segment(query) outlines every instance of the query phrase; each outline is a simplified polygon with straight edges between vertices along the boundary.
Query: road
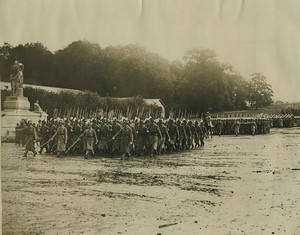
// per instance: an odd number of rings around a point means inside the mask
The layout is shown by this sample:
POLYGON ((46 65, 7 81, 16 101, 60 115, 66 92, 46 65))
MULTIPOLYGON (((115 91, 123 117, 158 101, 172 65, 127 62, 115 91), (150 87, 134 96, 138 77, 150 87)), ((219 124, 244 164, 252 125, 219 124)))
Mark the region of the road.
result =
POLYGON ((3 234, 141 234, 148 235, 202 234, 300 234, 300 127, 291 129, 272 129, 270 134, 257 136, 215 136, 207 141, 204 149, 191 150, 186 152, 160 156, 156 158, 133 158, 128 161, 103 157, 85 160, 81 156, 58 158, 47 155, 29 156, 26 160, 22 157, 23 149, 13 144, 3 143, 1 147, 2 163, 2 224, 3 234))

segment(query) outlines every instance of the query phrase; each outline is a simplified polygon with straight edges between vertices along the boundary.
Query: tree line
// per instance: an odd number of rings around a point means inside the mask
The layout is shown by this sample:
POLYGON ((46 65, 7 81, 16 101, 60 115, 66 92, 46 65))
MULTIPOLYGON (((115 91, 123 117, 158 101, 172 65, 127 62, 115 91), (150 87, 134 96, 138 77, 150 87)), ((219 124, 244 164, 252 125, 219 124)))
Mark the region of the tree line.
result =
POLYGON ((248 103, 257 108, 271 105, 273 93, 271 85, 267 83, 267 78, 261 73, 255 73, 246 78, 242 77, 230 64, 220 62, 215 51, 208 49, 193 49, 186 51, 182 59, 178 61, 170 61, 157 54, 149 52, 144 48, 136 44, 131 44, 124 46, 110 46, 103 48, 98 44, 85 41, 75 41, 59 51, 51 52, 41 43, 28 43, 24 45, 18 45, 14 47, 7 43, 0 47, 0 75, 2 81, 9 81, 10 67, 16 59, 25 65, 24 74, 24 83, 92 91, 103 97, 132 97, 139 96, 145 98, 161 98, 167 107, 195 112, 245 109, 248 103))

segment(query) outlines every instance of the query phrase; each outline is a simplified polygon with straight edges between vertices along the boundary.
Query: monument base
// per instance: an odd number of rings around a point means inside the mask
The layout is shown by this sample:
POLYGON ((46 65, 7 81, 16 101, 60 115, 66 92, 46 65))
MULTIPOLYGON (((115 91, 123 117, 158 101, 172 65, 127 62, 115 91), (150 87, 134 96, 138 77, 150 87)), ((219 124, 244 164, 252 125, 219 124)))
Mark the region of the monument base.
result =
POLYGON ((47 118, 48 114, 43 111, 36 112, 32 112, 28 110, 16 110, 8 109, 10 110, 5 110, 1 112, 1 139, 4 140, 14 140, 15 138, 15 129, 18 122, 19 124, 22 119, 25 119, 33 121, 32 122, 37 124, 39 120, 47 120, 47 118))
POLYGON ((4 110, 29 110, 30 108, 30 104, 27 97, 19 96, 7 96, 3 104, 4 110))

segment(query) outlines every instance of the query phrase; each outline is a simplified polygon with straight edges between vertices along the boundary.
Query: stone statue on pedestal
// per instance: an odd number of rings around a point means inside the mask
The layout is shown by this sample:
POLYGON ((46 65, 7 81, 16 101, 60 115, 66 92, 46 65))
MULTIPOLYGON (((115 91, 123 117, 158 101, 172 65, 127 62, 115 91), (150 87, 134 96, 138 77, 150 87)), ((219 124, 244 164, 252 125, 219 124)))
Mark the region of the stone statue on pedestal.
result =
POLYGON ((23 96, 23 82, 24 78, 23 75, 24 65, 16 60, 12 66, 11 71, 10 79, 11 83, 11 95, 14 96, 23 96))
POLYGON ((11 83, 11 95, 7 96, 3 104, 4 109, 1 113, 1 137, 5 139, 14 138, 15 134, 15 128, 17 123, 24 119, 30 120, 34 123, 38 123, 38 121, 42 120, 46 120, 48 115, 44 112, 40 106, 38 100, 34 105, 34 112, 30 112, 30 103, 28 100, 28 98, 23 96, 23 85, 24 77, 23 75, 24 65, 16 60, 11 67, 10 81, 11 83))

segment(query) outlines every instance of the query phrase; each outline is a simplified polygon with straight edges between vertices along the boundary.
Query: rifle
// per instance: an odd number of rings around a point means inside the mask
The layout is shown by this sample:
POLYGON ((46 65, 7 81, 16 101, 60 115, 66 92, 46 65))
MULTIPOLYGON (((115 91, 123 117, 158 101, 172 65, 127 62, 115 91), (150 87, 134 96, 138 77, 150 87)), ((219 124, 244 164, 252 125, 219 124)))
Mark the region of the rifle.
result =
POLYGON ((81 140, 78 138, 66 151, 65 153, 67 154, 70 149, 75 146, 75 144, 79 142, 81 140))
POLYGON ((40 144, 40 148, 41 148, 52 141, 53 139, 50 138, 50 139, 41 145, 40 144))

